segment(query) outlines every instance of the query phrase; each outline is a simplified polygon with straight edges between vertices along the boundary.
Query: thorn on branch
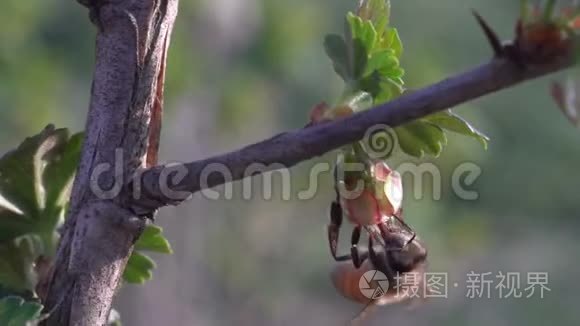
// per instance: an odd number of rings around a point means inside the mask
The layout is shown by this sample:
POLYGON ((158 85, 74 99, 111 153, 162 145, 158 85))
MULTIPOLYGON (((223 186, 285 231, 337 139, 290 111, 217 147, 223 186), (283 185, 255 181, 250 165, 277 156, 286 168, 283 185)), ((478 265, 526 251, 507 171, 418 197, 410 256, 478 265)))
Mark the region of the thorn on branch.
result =
POLYGON ((492 48, 495 57, 501 57, 505 55, 504 47, 496 33, 483 18, 477 11, 473 10, 472 9, 472 13, 480 26, 488 41, 488 42, 492 48))

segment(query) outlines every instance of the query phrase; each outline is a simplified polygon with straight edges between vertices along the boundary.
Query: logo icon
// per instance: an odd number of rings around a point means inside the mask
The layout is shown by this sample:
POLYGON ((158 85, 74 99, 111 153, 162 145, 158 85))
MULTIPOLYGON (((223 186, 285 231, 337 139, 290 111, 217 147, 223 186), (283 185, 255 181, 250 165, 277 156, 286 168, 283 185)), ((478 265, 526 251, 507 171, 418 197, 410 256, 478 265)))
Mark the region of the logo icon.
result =
POLYGON ((383 273, 377 270, 369 270, 363 274, 359 280, 359 289, 363 295, 369 299, 374 300, 378 299, 385 295, 389 288, 389 282, 387 276, 383 273))
POLYGON ((381 124, 377 124, 368 129, 365 133, 362 143, 368 155, 374 159, 384 159, 390 157, 393 152, 398 141, 397 136, 395 131, 387 125, 381 124))

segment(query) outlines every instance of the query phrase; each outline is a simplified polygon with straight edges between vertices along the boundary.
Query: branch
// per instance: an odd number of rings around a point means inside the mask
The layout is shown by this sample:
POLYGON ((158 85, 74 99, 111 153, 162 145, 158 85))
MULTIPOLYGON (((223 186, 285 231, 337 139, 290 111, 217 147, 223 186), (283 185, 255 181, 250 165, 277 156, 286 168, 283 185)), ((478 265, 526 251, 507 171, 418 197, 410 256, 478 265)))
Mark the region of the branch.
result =
MULTIPOLYGON (((120 167, 122 175, 131 175, 145 163, 147 154, 156 155, 147 150, 153 111, 160 106, 159 97, 162 93, 165 53, 177 11, 178 0, 77 0, 89 7, 91 19, 98 27, 96 43, 96 60, 86 129, 81 158, 71 195, 70 206, 51 275, 47 297, 44 301, 46 311, 51 313, 42 325, 106 325, 112 301, 134 243, 145 226, 145 221, 135 216, 126 206, 126 189, 119 189, 121 195, 107 200, 90 190, 95 180, 101 189, 122 188, 128 178, 119 180, 118 165, 114 171, 106 171, 94 180, 96 169, 103 164, 114 166, 120 153, 125 163, 120 167)), ((153 137, 158 132, 153 130, 153 137)))
POLYGON ((260 173, 284 167, 289 168, 301 162, 318 156, 344 145, 362 139, 368 129, 378 124, 396 127, 411 121, 532 79, 537 78, 570 67, 573 62, 571 54, 556 58, 544 64, 522 66, 521 62, 515 62, 508 57, 497 57, 487 63, 468 71, 398 98, 392 101, 344 119, 279 134, 271 138, 232 152, 185 164, 187 175, 169 179, 170 191, 163 189, 163 175, 176 170, 167 166, 158 166, 144 171, 141 179, 141 196, 133 200, 132 207, 138 214, 152 210, 164 205, 177 204, 190 194, 228 182, 248 177, 247 168, 256 163, 267 165, 260 173), (225 178, 223 173, 206 174, 211 171, 220 171, 226 168, 230 175, 225 178))

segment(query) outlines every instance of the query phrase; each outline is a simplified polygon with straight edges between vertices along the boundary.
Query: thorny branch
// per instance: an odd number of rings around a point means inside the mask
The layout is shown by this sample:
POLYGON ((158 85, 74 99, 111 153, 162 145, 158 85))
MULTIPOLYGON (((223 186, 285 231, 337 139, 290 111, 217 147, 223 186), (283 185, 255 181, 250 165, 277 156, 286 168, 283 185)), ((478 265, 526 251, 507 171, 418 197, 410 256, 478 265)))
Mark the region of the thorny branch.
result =
POLYGON ((141 192, 139 198, 134 198, 131 207, 140 215, 165 205, 178 204, 192 194, 201 190, 248 177, 246 168, 257 163, 265 166, 261 173, 283 167, 287 168, 363 138, 368 129, 378 124, 396 127, 417 119, 523 82, 568 68, 573 64, 572 52, 568 51, 559 55, 546 57, 544 49, 538 49, 534 52, 527 49, 524 54, 517 48, 518 40, 502 45, 495 33, 478 14, 474 14, 494 52, 494 56, 490 62, 406 95, 374 108, 343 119, 283 133, 232 152, 184 164, 187 173, 177 173, 175 167, 159 166, 145 170, 138 180, 141 192), (228 170, 229 175, 218 172, 228 170), (167 180, 165 184, 159 180, 167 180))

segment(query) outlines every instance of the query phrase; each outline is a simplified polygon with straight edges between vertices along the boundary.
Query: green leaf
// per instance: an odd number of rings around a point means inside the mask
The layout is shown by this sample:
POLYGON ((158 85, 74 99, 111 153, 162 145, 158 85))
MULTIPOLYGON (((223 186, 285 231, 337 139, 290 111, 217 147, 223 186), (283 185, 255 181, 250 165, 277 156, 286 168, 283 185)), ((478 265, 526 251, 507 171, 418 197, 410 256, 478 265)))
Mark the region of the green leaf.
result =
MULTIPOLYGON (((365 74, 366 76, 376 71, 382 76, 387 76, 391 77, 391 73, 399 68, 399 62, 398 58, 394 55, 394 51, 391 49, 384 49, 373 53, 367 63, 365 74)), ((396 77, 401 77, 400 75, 396 77)))
POLYGON ((467 136, 472 137, 481 143, 485 150, 487 148, 489 139, 486 135, 479 131, 470 124, 465 120, 451 111, 452 110, 448 110, 440 112, 430 115, 424 119, 444 129, 467 136))
MULTIPOLYGON (((345 80, 346 86, 340 104, 352 100, 345 95, 369 94, 375 106, 392 100, 404 93, 404 71, 399 64, 404 48, 397 29, 389 26, 390 4, 389 0, 361 0, 356 15, 348 12, 346 19, 344 38, 336 35, 326 38, 325 43, 326 51, 333 60, 337 73, 345 80)), ((411 156, 420 157, 426 154, 435 156, 439 156, 447 142, 447 138, 444 130, 451 131, 474 137, 486 147, 488 139, 485 135, 475 129, 464 120, 450 112, 446 112, 417 120, 394 129, 398 139, 399 146, 403 152, 411 156)), ((353 105, 352 108, 365 109, 369 106, 370 100, 366 95, 362 105, 353 105)))
POLYGON ((143 250, 161 253, 169 254, 173 254, 169 241, 163 236, 162 231, 163 231, 161 227, 154 225, 148 225, 142 234, 139 238, 135 245, 135 250, 143 250))
POLYGON ((417 120, 396 128, 395 129, 398 142, 402 151, 411 156, 419 158, 426 154, 431 155, 436 157, 439 156, 447 142, 445 134, 441 128, 431 123, 421 120, 417 120))
POLYGON ((377 32, 374 27, 372 22, 367 20, 363 20, 357 16, 352 13, 347 13, 347 21, 350 28, 346 31, 350 31, 350 34, 353 40, 359 40, 365 50, 364 53, 359 53, 362 55, 366 55, 370 54, 374 48, 377 40, 377 32))
POLYGON ((38 198, 39 194, 36 175, 39 168, 38 164, 39 162, 37 153, 41 152, 46 152, 46 148, 54 144, 52 135, 57 132, 52 125, 48 125, 40 134, 25 139, 21 145, 16 149, 5 154, 0 160, 0 194, 15 207, 27 216, 38 214, 42 202, 45 198, 38 198))
POLYGON ((363 74, 366 68, 368 57, 367 52, 361 40, 357 39, 353 39, 349 33, 346 37, 347 51, 347 77, 344 82, 349 83, 358 80, 363 74))
POLYGON ((78 163, 80 152, 81 135, 74 135, 70 140, 67 129, 56 129, 51 124, 38 134, 26 139, 16 148, 0 158, 0 283, 7 287, 18 290, 34 291, 36 276, 33 266, 35 259, 42 255, 50 257, 55 253, 58 236, 56 229, 62 219, 68 198, 70 185, 78 163))
POLYGON ((61 208, 68 202, 68 198, 74 177, 80 158, 84 133, 78 133, 71 136, 67 142, 63 142, 59 144, 58 150, 53 151, 50 163, 46 168, 43 177, 43 182, 47 191, 47 203, 56 207, 61 208))
POLYGON ((148 225, 135 244, 135 249, 129 259, 123 275, 124 280, 129 283, 142 284, 151 279, 153 274, 152 272, 156 265, 154 261, 149 257, 142 253, 142 251, 148 251, 160 253, 171 254, 173 253, 172 249, 168 240, 163 236, 161 227, 154 225, 148 225))
POLYGON ((11 296, 0 299, 0 325, 7 326, 21 326, 35 324, 40 317, 43 307, 40 303, 27 301, 20 297, 14 296, 11 296))
POLYGON ((10 296, 19 296, 25 299, 26 300, 34 300, 35 298, 35 294, 31 292, 26 290, 24 291, 11 288, 7 287, 2 284, 0 284, 0 299, 10 296))
POLYGON ((70 185, 78 163, 80 152, 81 135, 76 135, 69 139, 67 129, 56 129, 50 124, 42 132, 25 140, 19 147, 0 158, 0 242, 8 241, 24 234, 34 232, 43 236, 44 248, 49 251, 44 253, 51 257, 54 253, 54 232, 61 219, 68 197, 70 185))
POLYGON ((375 26, 385 26, 389 23, 390 7, 390 1, 386 0, 365 0, 361 2, 357 12, 358 16, 365 20, 371 20, 375 26))
POLYGON ((403 45, 396 28, 387 27, 384 34, 383 38, 381 41, 381 48, 391 49, 396 57, 400 59, 402 55, 403 51, 403 45))
POLYGON ((403 72, 399 65, 398 60, 402 52, 402 44, 396 29, 388 27, 390 2, 382 0, 371 0, 362 2, 357 15, 349 12, 346 17, 345 32, 345 38, 338 35, 328 35, 325 39, 324 45, 326 53, 332 59, 335 71, 348 83, 362 79, 379 70, 380 78, 389 78, 394 79, 402 77, 403 72))
POLYGON ((396 98, 402 94, 404 90, 400 80, 395 80, 388 78, 383 78, 379 84, 380 92, 376 95, 375 100, 375 104, 379 104, 387 102, 392 100, 396 98))
POLYGON ((403 93, 404 89, 401 78, 394 79, 382 77, 378 71, 375 71, 374 73, 367 77, 363 79, 359 82, 358 87, 366 92, 370 93, 373 96, 375 105, 381 104, 389 101, 399 96, 403 93))
POLYGON ((366 0, 361 2, 357 13, 359 17, 365 20, 372 22, 377 32, 377 36, 378 40, 382 40, 384 32, 387 27, 389 23, 390 9, 390 0, 366 0))
POLYGON ((377 40, 377 33, 371 21, 364 21, 359 17, 349 12, 346 19, 345 34, 345 38, 347 46, 348 61, 349 65, 350 80, 357 80, 361 78, 366 69, 367 62, 377 40))
POLYGON ((127 263, 126 267, 123 274, 123 278, 126 282, 131 283, 138 284, 142 284, 151 279, 152 279, 152 271, 156 266, 155 262, 149 257, 139 252, 133 252, 127 263))
POLYGON ((341 35, 331 34, 325 37, 324 42, 324 47, 325 51, 328 56, 332 61, 335 72, 344 80, 346 81, 351 78, 349 66, 348 51, 346 43, 341 35))
POLYGON ((37 281, 37 277, 33 267, 36 259, 43 250, 42 246, 42 242, 38 235, 27 235, 9 241, 0 243, 0 284, 4 287, 18 292, 27 291, 33 292, 37 281))

